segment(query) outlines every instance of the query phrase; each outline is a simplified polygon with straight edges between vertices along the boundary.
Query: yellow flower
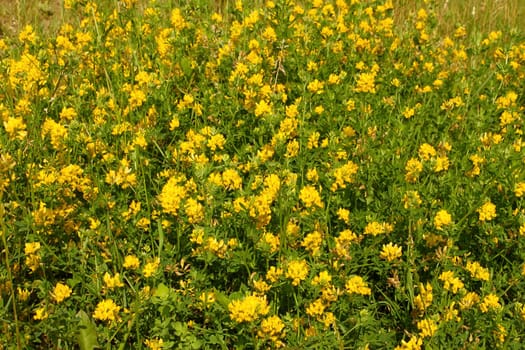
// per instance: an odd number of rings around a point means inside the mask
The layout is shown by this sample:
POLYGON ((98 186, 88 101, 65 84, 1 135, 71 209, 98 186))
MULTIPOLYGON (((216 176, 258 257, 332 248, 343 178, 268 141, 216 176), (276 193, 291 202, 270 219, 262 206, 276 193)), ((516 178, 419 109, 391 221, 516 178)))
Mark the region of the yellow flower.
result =
POLYGON ((267 244, 270 248, 270 253, 274 253, 278 251, 279 249, 280 244, 280 240, 279 236, 271 234, 266 232, 263 236, 262 241, 267 244))
POLYGON ((300 192, 299 197, 304 204, 306 208, 310 208, 314 206, 321 208, 323 207, 323 203, 320 195, 316 188, 310 185, 308 185, 303 188, 302 188, 300 192))
POLYGON ((382 250, 380 253, 380 258, 388 261, 392 261, 401 257, 402 255, 402 247, 400 247, 396 244, 394 244, 391 242, 387 244, 382 246, 382 250))
POLYGON ((287 143, 287 147, 286 148, 287 150, 285 156, 287 158, 292 158, 297 156, 299 152, 300 148, 300 146, 299 142, 295 139, 294 139, 287 143))
POLYGON ((397 346, 394 350, 420 350, 422 345, 422 339, 415 336, 412 336, 408 342, 407 342, 403 340, 401 341, 401 345, 397 346))
POLYGON ((393 227, 391 224, 387 223, 378 223, 380 222, 372 221, 374 222, 367 223, 363 233, 366 235, 371 235, 376 236, 382 234, 387 234, 392 232, 393 231, 393 227))
POLYGON ((230 318, 235 321, 239 323, 246 322, 251 322, 255 320, 260 316, 266 315, 269 311, 269 307, 267 304, 266 298, 254 295, 250 295, 240 300, 234 300, 229 303, 228 308, 230 314, 230 318))
POLYGON ((442 209, 437 212, 434 218, 434 225, 437 230, 443 230, 444 225, 445 226, 449 226, 452 222, 452 218, 451 216, 446 210, 442 209))
POLYGON ((169 130, 172 131, 176 129, 180 126, 180 122, 177 116, 173 116, 169 124, 169 130))
POLYGON ((348 111, 353 111, 355 108, 355 100, 351 99, 350 99, 348 100, 347 100, 345 104, 347 112, 348 111))
POLYGON ((469 309, 477 303, 478 303, 480 299, 478 295, 474 292, 468 292, 468 293, 464 295, 462 299, 460 300, 459 305, 461 310, 469 309))
POLYGON ((327 329, 331 326, 335 326, 336 320, 336 319, 333 313, 331 312, 325 312, 321 320, 322 320, 323 323, 326 330, 327 329))
POLYGON ((485 221, 489 221, 493 219, 497 216, 496 211, 496 206, 489 200, 480 207, 477 211, 479 215, 479 220, 483 222, 485 221))
POLYGON ((301 281, 305 280, 308 274, 309 270, 307 262, 304 260, 294 260, 289 262, 287 270, 285 276, 290 279, 292 279, 292 285, 296 286, 300 284, 301 281))
POLYGON ((22 140, 26 138, 27 134, 26 128, 26 124, 22 117, 8 117, 6 121, 3 122, 4 127, 10 138, 11 139, 15 139, 22 140))
POLYGON ((432 337, 437 330, 438 328, 437 324, 433 320, 429 319, 426 319, 422 320, 417 323, 417 327, 420 331, 420 336, 424 338, 425 337, 432 337))
POLYGON ((103 321, 114 321, 118 318, 118 314, 121 308, 121 307, 117 305, 114 301, 110 299, 106 299, 98 303, 95 310, 93 314, 93 318, 103 321))
POLYGON ((270 290, 271 288, 272 287, 265 282, 266 281, 260 280, 253 280, 253 285, 255 289, 259 294, 263 294, 270 290))
POLYGON ((332 278, 328 271, 324 270, 325 271, 321 271, 317 276, 313 278, 312 283, 312 285, 321 285, 323 286, 328 284, 331 282, 332 278))
POLYGON ((439 172, 448 170, 449 166, 450 166, 450 162, 447 156, 445 155, 444 155, 436 158, 434 166, 434 170, 435 172, 439 172))
POLYGON ((154 259, 156 260, 146 263, 146 264, 143 269, 143 276, 147 278, 153 276, 157 270, 160 264, 160 259, 158 258, 154 259))
POLYGON ((317 148, 319 143, 320 133, 318 132, 312 132, 308 138, 307 149, 310 149, 317 148))
POLYGON ((328 83, 332 85, 337 84, 339 84, 341 80, 341 77, 338 75, 334 74, 330 74, 328 79, 328 83))
POLYGON ((347 229, 340 232, 338 238, 337 236, 335 240, 336 242, 335 253, 340 257, 348 259, 350 258, 349 252, 349 248, 350 244, 357 241, 358 239, 357 235, 353 232, 351 230, 347 229))
POLYGON ((188 23, 185 20, 180 9, 181 8, 176 8, 172 10, 170 20, 171 23, 176 30, 180 31, 187 27, 188 27, 188 23))
POLYGON ((371 294, 371 290, 361 276, 353 276, 346 282, 345 286, 347 293, 352 294, 369 295, 371 294))
POLYGON ((41 307, 37 309, 36 308, 33 318, 35 320, 43 320, 47 318, 48 318, 49 314, 46 309, 45 307, 41 307))
POLYGON ((70 121, 76 118, 77 116, 77 114, 74 108, 70 107, 63 107, 62 111, 60 112, 59 116, 61 120, 65 120, 70 121))
POLYGON ((124 259, 123 267, 127 269, 136 269, 140 266, 140 262, 138 258, 134 255, 127 255, 124 259))
POLYGON ((446 321, 454 321, 458 322, 462 319, 458 316, 459 312, 455 307, 456 306, 456 302, 451 302, 449 306, 447 306, 444 313, 443 318, 446 321))
POLYGON ((497 326, 497 331, 496 329, 493 333, 500 343, 504 343, 507 335, 507 331, 503 325, 499 324, 497 326))
POLYGON ((47 118, 44 122, 41 132, 43 136, 49 135, 50 137, 52 146, 57 150, 61 149, 63 147, 63 143, 64 139, 66 139, 68 132, 65 126, 54 121, 53 119, 47 118))
POLYGON ((406 181, 412 183, 416 182, 419 176, 423 169, 423 167, 422 163, 418 160, 414 158, 412 158, 407 161, 405 168, 406 173, 405 176, 406 181))
POLYGON ((71 295, 72 291, 70 287, 66 285, 61 283, 57 283, 52 293, 51 294, 54 300, 58 303, 60 303, 71 295))
POLYGON ((103 277, 103 280, 105 284, 108 289, 112 289, 118 287, 123 287, 124 285, 120 278, 120 274, 119 273, 115 274, 112 278, 111 276, 107 271, 103 277))
POLYGON ((320 247, 323 241, 321 233, 317 231, 312 232, 307 235, 306 235, 301 245, 303 247, 314 256, 318 255, 319 253, 320 247))
POLYGON ((262 338, 268 338, 275 343, 279 343, 279 339, 283 337, 285 334, 284 330, 285 326, 284 322, 277 316, 274 315, 267 318, 262 321, 258 332, 258 336, 262 338))
POLYGON ((42 245, 38 242, 31 242, 29 243, 25 243, 25 247, 24 251, 25 255, 32 255, 36 253, 40 250, 41 246, 42 245))
POLYGON ((419 207, 420 204, 421 206, 422 201, 418 192, 416 191, 410 190, 405 193, 403 197, 404 208, 406 209, 419 207))
POLYGON ((35 255, 30 255, 26 256, 25 262, 28 267, 32 272, 36 271, 39 267, 41 262, 41 258, 40 255, 35 255))
POLYGON ((376 73, 374 72, 370 72, 372 73, 363 73, 359 74, 357 79, 356 86, 353 91, 359 92, 363 92, 376 93, 375 82, 376 73))
POLYGON ((237 190, 242 188, 242 179, 239 174, 235 169, 226 169, 222 174, 221 185, 227 190, 237 190))
POLYGON ((459 291, 458 290, 463 288, 464 286, 463 282, 457 277, 456 278, 453 271, 445 271, 439 276, 439 280, 440 280, 444 282, 444 287, 446 290, 453 291, 451 292, 455 294, 459 291))
POLYGON ((315 79, 308 84, 307 89, 312 93, 317 94, 321 94, 323 93, 324 83, 319 81, 320 80, 315 79))
POLYGON ((182 201, 186 195, 186 191, 185 187, 179 184, 181 179, 177 177, 171 177, 168 181, 164 186, 161 192, 158 197, 158 199, 162 207, 164 212, 177 216, 178 214, 178 210, 182 201))
POLYGON ((516 197, 520 198, 521 197, 525 194, 525 182, 519 182, 515 187, 514 192, 516 196, 516 197))
POLYGON ((483 298, 483 301, 481 302, 479 306, 481 311, 484 313, 488 312, 490 310, 496 310, 501 308, 501 304, 499 303, 499 299, 497 295, 491 293, 483 298))
POLYGON ((146 100, 147 97, 145 93, 137 86, 136 85, 130 93, 130 96, 128 100, 128 104, 130 109, 133 110, 143 105, 143 104, 146 100))
POLYGON ((145 340, 145 345, 146 345, 148 349, 155 350, 159 350, 163 349, 164 343, 162 339, 149 339, 145 340))
POLYGON ((283 273, 283 271, 281 268, 277 268, 274 266, 270 266, 266 274, 266 279, 272 283, 274 283, 278 281, 280 277, 283 273))
POLYGON ((259 101, 261 102, 256 103, 255 110, 254 112, 255 116, 260 117, 258 116, 268 115, 272 113, 272 106, 264 100, 259 101))
POLYGON ((318 299, 309 304, 309 305, 306 309, 306 310, 307 315, 314 317, 318 317, 322 315, 324 313, 326 306, 323 301, 322 299, 318 299))
POLYGON ((415 297, 414 300, 414 304, 416 308, 420 311, 424 311, 426 309, 432 304, 433 298, 432 289, 433 291, 432 287, 428 282, 425 286, 421 283, 419 284, 420 294, 415 297))
POLYGON ((208 141, 207 140, 207 145, 210 149, 211 151, 215 151, 218 149, 223 149, 226 142, 226 141, 225 137, 221 134, 215 134, 217 135, 212 135, 208 141))
POLYGON ((31 294, 31 291, 27 290, 28 289, 23 289, 19 287, 17 287, 18 296, 18 300, 24 302, 22 301, 27 301, 27 300, 31 294))
POLYGON ((204 305, 205 306, 207 307, 212 304, 215 303, 216 299, 215 293, 213 292, 204 292, 200 294, 199 299, 204 305))
POLYGON ((429 160, 436 155, 436 151, 434 147, 427 143, 424 143, 419 147, 418 154, 421 159, 425 160, 429 160))
POLYGON ((337 215, 339 219, 343 221, 347 224, 349 224, 349 220, 350 212, 348 209, 340 208, 337 211, 337 215))
POLYGON ((313 182, 315 183, 319 180, 319 176, 317 171, 314 167, 314 169, 309 169, 307 172, 306 176, 308 180, 313 182))
POLYGON ((477 279, 485 281, 488 281, 490 277, 490 274, 488 269, 483 267, 477 262, 467 262, 466 266, 466 270, 470 273, 473 278, 477 278, 477 279))
POLYGON ((196 200, 192 198, 189 198, 186 202, 184 208, 185 206, 185 214, 187 215, 189 224, 193 224, 200 223, 204 218, 205 213, 204 210, 204 206, 201 204, 196 200))
POLYGON ((34 28, 30 25, 26 25, 20 33, 19 35, 19 39, 20 41, 34 44, 36 42, 37 38, 36 34, 33 29, 34 28))
POLYGON ((354 176, 358 171, 358 165, 351 161, 349 161, 340 167, 336 168, 333 173, 334 178, 335 178, 333 183, 331 186, 331 191, 335 191, 340 188, 346 188, 346 184, 354 182, 354 176))

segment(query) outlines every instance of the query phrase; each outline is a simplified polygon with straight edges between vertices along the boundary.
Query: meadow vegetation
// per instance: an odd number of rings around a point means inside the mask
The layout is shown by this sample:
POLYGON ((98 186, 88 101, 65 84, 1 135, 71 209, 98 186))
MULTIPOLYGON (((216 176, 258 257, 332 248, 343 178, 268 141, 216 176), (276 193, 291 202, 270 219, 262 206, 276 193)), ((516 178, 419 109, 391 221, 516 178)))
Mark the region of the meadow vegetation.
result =
POLYGON ((525 61, 525 42, 515 16, 522 8, 507 12, 494 0, 494 15, 469 10, 475 19, 450 17, 442 1, 341 0, 193 1, 66 1, 49 9, 61 19, 37 26, 40 10, 26 19, 17 1, 18 20, 3 28, 0 40, 0 208, 1 257, 0 272, 0 349, 132 348, 167 349, 468 349, 521 348, 525 329, 525 181, 523 128, 525 61))

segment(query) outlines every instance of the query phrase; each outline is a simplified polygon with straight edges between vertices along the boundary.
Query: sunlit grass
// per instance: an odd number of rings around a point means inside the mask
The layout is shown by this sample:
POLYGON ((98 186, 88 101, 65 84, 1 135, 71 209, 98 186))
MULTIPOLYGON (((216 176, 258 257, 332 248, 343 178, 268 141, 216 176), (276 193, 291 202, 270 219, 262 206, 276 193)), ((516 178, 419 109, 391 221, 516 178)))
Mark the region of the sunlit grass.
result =
MULTIPOLYGON (((469 32, 475 35, 487 34, 493 31, 514 32, 525 33, 525 21, 521 20, 525 17, 525 2, 518 0, 489 0, 485 1, 471 0, 439 0, 432 2, 432 7, 435 12, 438 23, 437 28, 442 35, 452 35, 459 25, 466 27, 469 32)), ((21 29, 25 24, 31 24, 51 33, 57 30, 63 18, 63 13, 60 0, 48 0, 44 1, 24 0, 11 1, 7 0, 0 0, 0 35, 12 35, 21 29)), ((393 0, 395 8, 394 15, 397 27, 402 28, 406 23, 407 17, 429 1, 423 0, 393 0)), ((235 4, 235 0, 200 0, 195 2, 210 9, 226 15, 235 4)), ((184 1, 158 0, 159 3, 168 3, 180 4, 184 1)), ((116 3, 112 0, 105 0, 98 3, 104 6, 116 3)), ((253 1, 253 6, 261 6, 265 3, 261 1, 253 1)))
POLYGON ((431 3, 430 7, 435 11, 437 23, 437 29, 441 35, 453 35, 454 31, 460 26, 464 26, 471 35, 479 37, 492 31, 504 31, 506 38, 511 33, 525 33, 525 23, 523 19, 525 15, 525 2, 518 0, 489 0, 485 1, 469 0, 442 0, 429 2, 424 0, 394 0, 395 8, 395 16, 398 25, 402 28, 407 19, 408 15, 413 13, 425 3, 431 3))
POLYGON ((484 2, 484 10, 466 2, 358 0, 192 1, 65 1, 59 4, 19 1, 0 8, 2 18, 15 18, 3 27, 0 42, 0 323, 0 348, 61 349, 129 348, 168 349, 402 349, 520 348, 525 331, 525 171, 524 111, 525 43, 516 17, 520 12, 519 2, 484 2))

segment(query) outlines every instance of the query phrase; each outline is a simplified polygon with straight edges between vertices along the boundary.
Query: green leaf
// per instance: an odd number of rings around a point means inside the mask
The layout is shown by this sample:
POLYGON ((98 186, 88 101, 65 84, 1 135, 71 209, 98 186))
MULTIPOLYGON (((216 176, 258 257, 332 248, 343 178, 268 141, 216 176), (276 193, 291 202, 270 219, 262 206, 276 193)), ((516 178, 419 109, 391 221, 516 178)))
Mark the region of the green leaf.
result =
POLYGON ((192 71, 191 63, 189 59, 185 57, 184 56, 181 60, 180 65, 184 75, 188 76, 191 75, 192 71))
POLYGON ((169 295, 170 291, 170 290, 165 284, 161 283, 157 286, 157 287, 153 295, 154 296, 159 298, 163 300, 167 299, 169 295))
POLYGON ((78 344, 81 350, 91 350, 100 348, 97 338, 97 334, 95 326, 85 311, 81 310, 75 315, 80 319, 79 326, 77 336, 78 344))
POLYGON ((188 331, 187 327, 184 323, 180 322, 175 322, 173 326, 175 331, 175 334, 181 338, 187 335, 188 331))
POLYGON ((230 299, 223 293, 217 290, 214 291, 214 292, 217 303, 224 308, 227 309, 228 306, 230 302, 230 299))

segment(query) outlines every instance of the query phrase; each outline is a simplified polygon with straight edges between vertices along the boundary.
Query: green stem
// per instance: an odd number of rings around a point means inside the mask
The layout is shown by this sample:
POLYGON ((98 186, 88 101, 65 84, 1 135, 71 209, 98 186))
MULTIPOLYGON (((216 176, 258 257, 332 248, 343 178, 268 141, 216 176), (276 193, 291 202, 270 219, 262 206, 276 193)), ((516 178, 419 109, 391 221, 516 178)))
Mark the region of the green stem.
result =
POLYGON ((15 326, 16 335, 17 343, 17 349, 21 349, 21 342, 17 310, 16 294, 15 293, 13 282, 12 272, 10 267, 9 250, 6 237, 7 231, 5 224, 4 218, 5 214, 5 209, 2 202, 0 204, 0 222, 2 241, 4 246, 5 256, 5 263, 8 277, 8 281, 11 281, 10 286, 13 303, 13 315, 15 326))

